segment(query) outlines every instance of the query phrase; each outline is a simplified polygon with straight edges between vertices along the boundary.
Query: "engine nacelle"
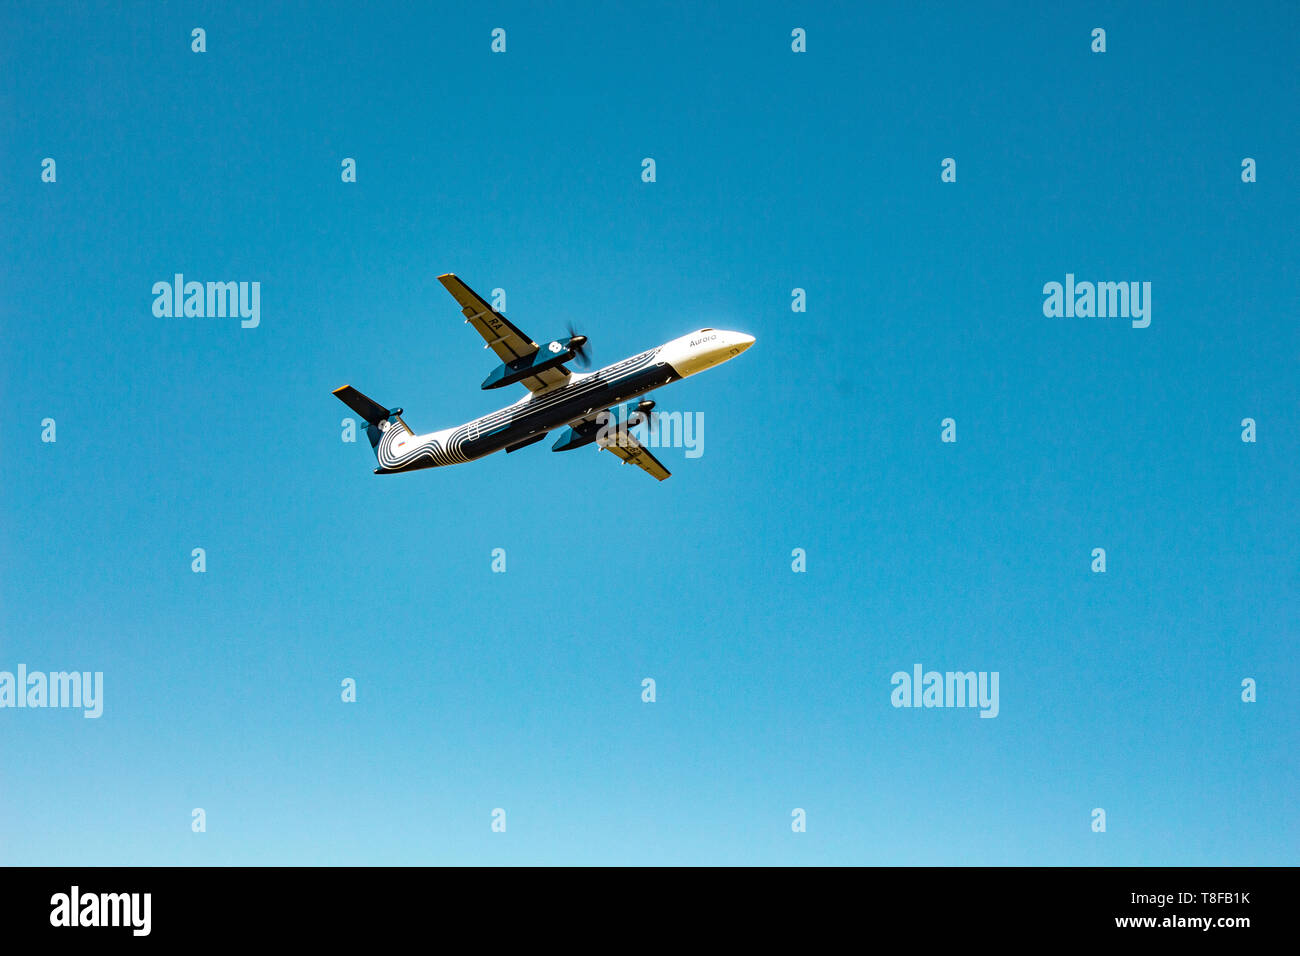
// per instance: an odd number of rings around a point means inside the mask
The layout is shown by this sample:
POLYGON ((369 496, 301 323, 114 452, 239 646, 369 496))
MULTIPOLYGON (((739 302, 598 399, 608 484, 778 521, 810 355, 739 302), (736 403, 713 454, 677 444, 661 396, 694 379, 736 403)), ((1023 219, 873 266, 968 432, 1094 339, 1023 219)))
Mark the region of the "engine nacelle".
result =
POLYGON ((585 446, 595 441, 602 426, 594 422, 582 422, 576 428, 572 426, 565 427, 552 447, 552 451, 565 451, 585 446))
POLYGON ((643 399, 631 407, 626 417, 626 422, 630 427, 649 422, 651 413, 656 404, 655 401, 648 399, 643 399))
POLYGON ((530 356, 500 365, 485 379, 481 386, 484 390, 502 387, 518 382, 542 371, 560 366, 576 357, 576 350, 558 341, 552 341, 530 356))

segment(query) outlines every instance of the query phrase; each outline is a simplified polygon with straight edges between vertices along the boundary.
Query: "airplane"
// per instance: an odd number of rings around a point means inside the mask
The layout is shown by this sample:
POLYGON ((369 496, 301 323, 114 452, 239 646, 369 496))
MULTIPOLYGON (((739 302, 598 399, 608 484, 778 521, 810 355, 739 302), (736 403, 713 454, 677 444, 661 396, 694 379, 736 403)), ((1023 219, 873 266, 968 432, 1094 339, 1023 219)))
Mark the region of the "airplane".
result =
POLYGON ((563 429, 551 450, 567 451, 594 443, 661 481, 671 474, 628 428, 648 419, 656 402, 641 397, 656 388, 716 366, 746 351, 756 339, 740 332, 703 328, 593 372, 570 372, 565 363, 589 364, 587 338, 570 328, 568 335, 539 346, 457 277, 449 273, 438 278, 459 305, 464 316, 502 362, 481 384, 485 391, 520 383, 530 392, 512 405, 459 426, 417 436, 402 419, 403 408, 384 408, 348 384, 332 392, 363 419, 379 465, 374 474, 391 474, 469 462, 504 449, 508 454, 545 439, 551 430, 563 429))

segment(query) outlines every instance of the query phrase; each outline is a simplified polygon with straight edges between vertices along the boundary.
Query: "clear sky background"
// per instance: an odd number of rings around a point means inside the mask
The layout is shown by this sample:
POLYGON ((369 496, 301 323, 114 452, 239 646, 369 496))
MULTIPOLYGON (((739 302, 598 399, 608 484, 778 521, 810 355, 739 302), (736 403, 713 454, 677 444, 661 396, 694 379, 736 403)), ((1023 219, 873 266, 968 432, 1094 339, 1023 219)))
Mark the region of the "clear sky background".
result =
POLYGON ((0 709, 0 862, 15 864, 1297 864, 1298 482, 1296 4, 940 4, 464 5, 168 4, 7 4, 0 16, 0 386, 0 669, 103 671, 105 714, 0 709), (704 456, 660 450, 673 478, 661 484, 591 448, 553 455, 546 444, 452 468, 377 478, 369 446, 341 442, 339 384, 403 407, 417 432, 459 424, 518 397, 477 388, 494 363, 435 277, 452 270, 482 294, 504 287, 509 318, 538 340, 577 324, 603 365, 705 325, 753 333, 756 346, 725 366, 657 392, 661 409, 704 413, 704 456), (1000 714, 892 708, 890 674, 913 667, 1000 672, 1000 714), (151 285, 179 271, 191 279, 261 282, 261 327, 244 331, 236 319, 154 318, 151 285), (1042 286, 1066 276, 1152 282, 1152 321, 1044 317, 1042 286), (507 54, 489 52, 491 28, 507 29, 507 54), (207 53, 190 52, 191 28, 207 29, 207 53), (942 158, 957 159, 958 182, 940 183, 942 158), (806 28, 808 53, 790 52, 792 28, 806 28), (358 182, 340 182, 342 158, 357 159, 358 182), (1092 28, 1107 29, 1107 53, 1090 52, 1092 28), (1258 421, 1258 443, 1240 441, 1242 418, 1258 421), (1092 548, 1107 549, 1107 573, 1090 572, 1092 548), (357 703, 340 702, 342 678, 358 681, 357 703), (940 443, 943 418, 957 420, 957 444, 940 443), (1242 158, 1258 161, 1258 183, 1241 182, 1242 158), (207 573, 191 573, 192 548, 207 549, 207 573), (491 573, 491 549, 506 548, 507 573, 491 573), (1258 680, 1258 703, 1239 700, 1245 677, 1258 680), (45 156, 57 159, 57 183, 39 180, 45 156), (657 183, 641 182, 642 158, 657 160, 657 183), (641 702, 642 678, 656 679, 658 702, 641 702), (790 310, 793 288, 807 289, 807 313, 790 310), (807 833, 791 832, 792 809, 807 810, 807 833))

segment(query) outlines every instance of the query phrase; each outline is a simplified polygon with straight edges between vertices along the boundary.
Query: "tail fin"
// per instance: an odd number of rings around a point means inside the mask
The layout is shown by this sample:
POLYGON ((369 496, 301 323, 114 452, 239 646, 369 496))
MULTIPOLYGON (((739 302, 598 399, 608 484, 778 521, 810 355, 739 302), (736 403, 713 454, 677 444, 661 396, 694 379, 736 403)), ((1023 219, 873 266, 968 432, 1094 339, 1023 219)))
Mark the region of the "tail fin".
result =
POLYGON ((350 385, 346 385, 334 390, 333 394, 359 415, 367 424, 367 434, 373 449, 377 449, 383 433, 394 422, 410 434, 411 430, 401 418, 403 408, 388 409, 380 405, 350 385))

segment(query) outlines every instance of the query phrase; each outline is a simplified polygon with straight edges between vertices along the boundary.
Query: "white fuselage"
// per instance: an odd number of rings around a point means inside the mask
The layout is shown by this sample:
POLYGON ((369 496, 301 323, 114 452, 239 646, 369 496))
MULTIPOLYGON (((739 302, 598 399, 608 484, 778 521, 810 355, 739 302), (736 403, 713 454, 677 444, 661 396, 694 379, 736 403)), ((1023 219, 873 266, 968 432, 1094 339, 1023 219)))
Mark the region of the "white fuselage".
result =
POLYGON ((461 463, 539 438, 547 432, 584 419, 595 413, 669 383, 719 365, 743 352, 756 341, 745 333, 715 329, 702 329, 593 372, 570 375, 564 382, 529 394, 512 405, 459 426, 416 436, 405 428, 388 426, 376 451, 382 471, 401 471, 461 463))

